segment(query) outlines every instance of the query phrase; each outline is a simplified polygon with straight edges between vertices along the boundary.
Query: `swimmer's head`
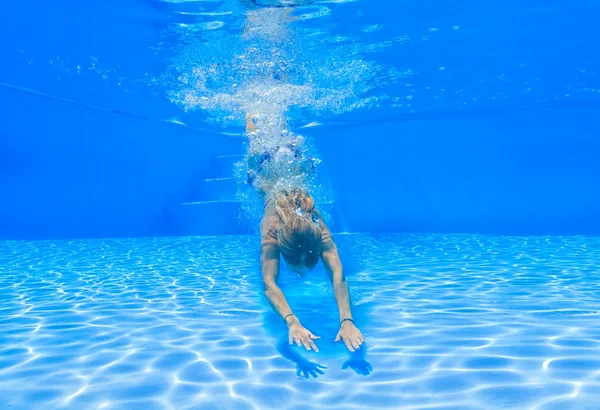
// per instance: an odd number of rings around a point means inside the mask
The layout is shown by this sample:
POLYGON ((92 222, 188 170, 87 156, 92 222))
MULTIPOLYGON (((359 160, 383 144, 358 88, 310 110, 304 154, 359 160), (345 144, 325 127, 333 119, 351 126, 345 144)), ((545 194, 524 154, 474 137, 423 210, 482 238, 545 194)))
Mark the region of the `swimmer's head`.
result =
POLYGON ((280 222, 280 228, 277 234, 280 251, 289 268, 301 276, 314 268, 318 262, 320 257, 322 244, 322 234, 319 219, 314 207, 314 200, 308 193, 301 189, 296 189, 290 192, 285 191, 276 197, 275 210, 280 222))

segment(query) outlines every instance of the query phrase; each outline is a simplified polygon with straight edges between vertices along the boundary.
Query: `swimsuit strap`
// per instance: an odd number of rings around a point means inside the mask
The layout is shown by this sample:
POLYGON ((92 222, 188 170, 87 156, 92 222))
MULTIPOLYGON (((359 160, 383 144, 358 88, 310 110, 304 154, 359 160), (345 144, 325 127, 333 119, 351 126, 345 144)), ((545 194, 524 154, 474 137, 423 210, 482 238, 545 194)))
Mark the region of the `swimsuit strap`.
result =
POLYGON ((263 211, 266 210, 267 206, 270 204, 273 199, 276 199, 275 195, 271 194, 271 195, 267 200, 264 205, 263 210, 263 211))
POLYGON ((263 210, 264 211, 271 202, 272 201, 274 200, 276 202, 279 196, 281 196, 281 195, 280 191, 279 193, 271 193, 270 196, 265 203, 263 210))

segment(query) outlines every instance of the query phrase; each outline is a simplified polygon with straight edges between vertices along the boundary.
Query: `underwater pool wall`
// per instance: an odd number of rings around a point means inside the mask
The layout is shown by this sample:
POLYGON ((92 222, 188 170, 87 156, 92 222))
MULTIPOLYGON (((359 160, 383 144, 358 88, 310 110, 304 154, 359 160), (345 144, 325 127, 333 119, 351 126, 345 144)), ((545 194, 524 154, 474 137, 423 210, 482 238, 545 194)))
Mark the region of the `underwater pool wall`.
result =
POLYGON ((168 204, 186 201, 190 182, 210 173, 211 159, 222 151, 242 150, 240 140, 200 134, 178 125, 150 121, 84 107, 0 88, 0 99, 11 102, 3 107, 0 135, 0 238, 63 238, 166 235, 164 209, 168 204))
POLYGON ((353 232, 455 232, 513 234, 600 234, 600 107, 596 105, 571 106, 557 106, 475 114, 445 113, 419 118, 370 124, 360 124, 311 132, 318 144, 327 173, 336 192, 336 204, 342 220, 342 230, 353 232))
MULTIPOLYGON (((305 133, 314 139, 323 161, 321 174, 335 190, 334 211, 339 232, 452 232, 526 234, 600 234, 600 141, 598 137, 600 106, 582 105, 530 109, 470 115, 450 113, 393 121, 307 129, 305 133)), ((240 209, 235 200, 235 184, 228 170, 243 152, 243 139, 196 132, 185 127, 106 112, 1 88, 0 97, 6 102, 0 124, 0 238, 60 238, 249 233, 249 228, 236 225, 234 214, 240 209)))

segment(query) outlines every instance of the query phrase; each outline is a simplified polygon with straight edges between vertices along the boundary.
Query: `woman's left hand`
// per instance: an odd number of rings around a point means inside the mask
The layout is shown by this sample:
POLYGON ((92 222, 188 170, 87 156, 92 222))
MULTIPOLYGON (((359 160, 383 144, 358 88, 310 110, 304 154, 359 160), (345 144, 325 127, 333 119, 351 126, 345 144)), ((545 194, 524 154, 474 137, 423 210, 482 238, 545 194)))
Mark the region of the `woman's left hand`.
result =
POLYGON ((335 342, 342 340, 345 344, 348 349, 352 352, 359 349, 361 345, 365 340, 362 334, 359 330, 353 323, 348 321, 343 322, 337 335, 335 339, 335 342))

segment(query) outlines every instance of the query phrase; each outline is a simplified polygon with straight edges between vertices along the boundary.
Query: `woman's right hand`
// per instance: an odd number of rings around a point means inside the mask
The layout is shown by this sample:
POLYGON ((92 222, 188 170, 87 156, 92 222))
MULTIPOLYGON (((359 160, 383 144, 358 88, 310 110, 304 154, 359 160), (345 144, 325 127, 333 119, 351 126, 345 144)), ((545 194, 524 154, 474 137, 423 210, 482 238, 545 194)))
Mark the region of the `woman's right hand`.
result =
POLYGON ((314 341, 320 339, 320 337, 313 335, 309 330, 305 328, 298 322, 292 323, 289 327, 289 345, 296 343, 298 347, 304 346, 308 350, 313 350, 318 353, 318 349, 314 341))

